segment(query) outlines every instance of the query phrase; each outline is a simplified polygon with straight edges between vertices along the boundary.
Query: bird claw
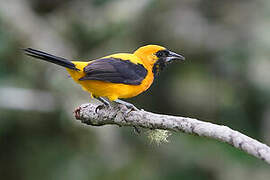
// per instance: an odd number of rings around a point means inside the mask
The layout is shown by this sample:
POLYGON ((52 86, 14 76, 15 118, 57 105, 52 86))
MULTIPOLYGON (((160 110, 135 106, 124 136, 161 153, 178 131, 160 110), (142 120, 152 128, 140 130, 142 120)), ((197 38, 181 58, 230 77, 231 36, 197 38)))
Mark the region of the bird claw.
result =
POLYGON ((93 96, 103 104, 98 105, 95 110, 95 113, 99 112, 97 111, 102 109, 105 108, 109 108, 110 107, 110 103, 105 99, 101 97, 97 97, 93 96))
POLYGON ((104 104, 101 104, 97 106, 95 110, 95 113, 98 113, 99 110, 106 108, 110 107, 109 106, 104 104))
POLYGON ((125 118, 126 117, 130 115, 129 114, 133 111, 139 111, 139 109, 134 106, 135 105, 129 106, 125 105, 127 109, 124 113, 125 118))
POLYGON ((125 106, 131 111, 129 112, 134 111, 139 111, 139 109, 137 107, 132 104, 129 104, 125 106))
POLYGON ((125 106, 129 111, 125 113, 128 114, 133 111, 139 111, 139 109, 135 106, 133 104, 117 99, 119 100, 114 101, 117 103, 125 106))

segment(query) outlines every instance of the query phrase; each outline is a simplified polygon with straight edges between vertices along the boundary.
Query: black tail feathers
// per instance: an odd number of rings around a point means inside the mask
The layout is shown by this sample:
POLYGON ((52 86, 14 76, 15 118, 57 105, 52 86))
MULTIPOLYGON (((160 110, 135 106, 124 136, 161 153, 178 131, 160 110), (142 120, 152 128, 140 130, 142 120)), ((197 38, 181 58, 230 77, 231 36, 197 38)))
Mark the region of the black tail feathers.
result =
POLYGON ((80 70, 75 67, 75 64, 74 64, 70 61, 61 57, 58 57, 41 51, 30 48, 26 48, 28 49, 23 49, 26 55, 32 56, 32 57, 47 61, 64 67, 75 70, 79 71, 80 70))

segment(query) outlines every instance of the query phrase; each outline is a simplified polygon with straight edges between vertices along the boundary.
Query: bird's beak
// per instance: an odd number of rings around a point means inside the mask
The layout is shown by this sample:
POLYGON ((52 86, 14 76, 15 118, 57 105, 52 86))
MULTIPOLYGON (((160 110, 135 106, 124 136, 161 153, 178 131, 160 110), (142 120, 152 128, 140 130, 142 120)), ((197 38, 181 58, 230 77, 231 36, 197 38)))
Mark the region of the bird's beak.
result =
POLYGON ((174 60, 180 60, 184 61, 185 59, 185 57, 174 52, 170 51, 169 50, 169 55, 170 56, 166 57, 166 62, 170 62, 174 60))

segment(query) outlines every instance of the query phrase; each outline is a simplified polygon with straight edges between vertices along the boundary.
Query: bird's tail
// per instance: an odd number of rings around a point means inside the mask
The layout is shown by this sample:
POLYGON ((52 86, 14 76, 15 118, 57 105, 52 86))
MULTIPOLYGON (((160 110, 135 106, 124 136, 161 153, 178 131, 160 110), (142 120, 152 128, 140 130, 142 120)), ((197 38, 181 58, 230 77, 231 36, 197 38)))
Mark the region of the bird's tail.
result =
POLYGON ((28 49, 23 49, 26 55, 32 56, 32 57, 36 58, 53 63, 70 69, 78 71, 80 70, 76 68, 75 64, 68 60, 64 58, 55 56, 41 51, 30 48, 26 48, 28 49))

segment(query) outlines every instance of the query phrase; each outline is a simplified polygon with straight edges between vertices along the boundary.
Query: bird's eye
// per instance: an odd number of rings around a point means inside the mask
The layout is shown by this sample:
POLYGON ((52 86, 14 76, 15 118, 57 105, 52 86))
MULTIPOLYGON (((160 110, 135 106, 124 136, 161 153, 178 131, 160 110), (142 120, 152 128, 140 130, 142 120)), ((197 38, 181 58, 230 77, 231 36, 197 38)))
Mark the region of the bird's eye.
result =
POLYGON ((166 50, 161 50, 160 52, 159 50, 156 54, 156 56, 160 58, 161 57, 167 57, 169 54, 170 53, 166 50))
POLYGON ((157 57, 162 57, 162 52, 160 51, 159 50, 156 54, 157 57))

